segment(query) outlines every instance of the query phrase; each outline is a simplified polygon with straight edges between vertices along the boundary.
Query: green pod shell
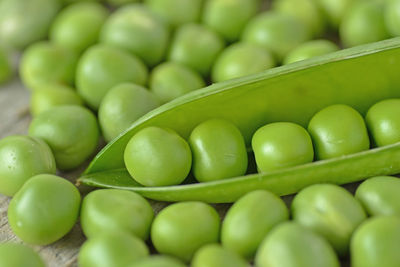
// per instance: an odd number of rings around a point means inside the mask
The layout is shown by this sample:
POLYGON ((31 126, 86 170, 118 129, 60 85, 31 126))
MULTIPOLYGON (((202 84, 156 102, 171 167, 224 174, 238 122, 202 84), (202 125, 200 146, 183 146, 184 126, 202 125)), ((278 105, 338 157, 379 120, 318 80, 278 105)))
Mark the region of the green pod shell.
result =
POLYGON ((176 258, 164 255, 154 255, 140 260, 129 266, 132 267, 181 267, 187 267, 184 263, 177 259, 176 258))
POLYGON ((26 266, 33 267, 45 267, 44 263, 40 256, 31 248, 27 246, 21 244, 13 243, 2 243, 0 246, 0 266, 5 267, 22 267, 26 266))
POLYGON ((13 71, 9 53, 9 51, 5 48, 0 45, 0 85, 10 80, 13 75, 13 71))
POLYGON ((224 247, 219 244, 210 244, 204 246, 198 250, 195 254, 191 263, 191 267, 250 267, 250 264, 245 260, 235 253, 224 247))

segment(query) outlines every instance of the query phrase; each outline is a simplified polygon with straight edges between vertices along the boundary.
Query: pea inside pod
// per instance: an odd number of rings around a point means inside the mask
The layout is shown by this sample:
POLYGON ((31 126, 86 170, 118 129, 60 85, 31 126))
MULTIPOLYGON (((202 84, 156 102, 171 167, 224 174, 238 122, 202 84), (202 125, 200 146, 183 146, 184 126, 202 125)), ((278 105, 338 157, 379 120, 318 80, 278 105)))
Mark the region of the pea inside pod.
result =
POLYGON ((284 64, 287 64, 314 57, 330 53, 339 50, 339 47, 334 43, 330 41, 321 39, 319 40, 314 40, 306 42, 300 45, 294 49, 288 54, 286 56, 284 60, 284 64))
POLYGON ((191 265, 193 267, 251 267, 245 260, 235 253, 229 250, 218 244, 210 244, 206 245, 197 251, 192 260, 191 265))
POLYGON ((7 267, 22 267, 26 266, 35 267, 45 267, 44 263, 40 256, 31 248, 27 246, 21 244, 13 243, 2 243, 0 246, 0 266, 7 267))
POLYGON ((398 0, 391 0, 386 3, 385 2, 384 13, 385 24, 391 36, 400 36, 400 1, 398 0))
POLYGON ((184 267, 188 266, 184 264, 184 263, 177 259, 173 257, 164 255, 152 255, 152 256, 142 259, 138 261, 131 265, 129 266, 132 267, 180 267, 184 267))

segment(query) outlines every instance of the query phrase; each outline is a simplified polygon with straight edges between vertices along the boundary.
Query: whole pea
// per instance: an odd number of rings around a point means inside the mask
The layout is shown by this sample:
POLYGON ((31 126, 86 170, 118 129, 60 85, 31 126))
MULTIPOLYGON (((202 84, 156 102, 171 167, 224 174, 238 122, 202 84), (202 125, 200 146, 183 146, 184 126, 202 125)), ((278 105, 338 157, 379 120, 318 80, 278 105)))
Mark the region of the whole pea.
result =
POLYGON ((255 261, 257 267, 308 267, 312 266, 327 267, 340 267, 339 261, 332 247, 323 238, 311 231, 293 222, 287 222, 279 225, 265 238, 258 250, 255 261))
POLYGON ((189 142, 192 151, 193 159, 193 173, 196 179, 200 182, 205 182, 229 178, 243 175, 246 173, 248 162, 247 150, 243 136, 238 128, 232 123, 228 121, 220 119, 213 119, 204 122, 195 127, 190 135, 189 142))
POLYGON ((130 83, 123 83, 113 87, 105 96, 102 101, 99 108, 98 115, 99 123, 101 127, 105 140, 109 142, 130 127, 132 123, 148 112, 154 109, 160 105, 160 102, 154 94, 142 86, 130 83))
POLYGON ((225 248, 218 244, 210 244, 204 246, 198 250, 195 254, 191 263, 191 267, 250 267, 250 264, 245 261, 245 260, 235 253, 230 250, 225 248))
POLYGON ((107 9, 101 4, 93 2, 84 2, 71 5, 62 10, 56 18, 52 25, 50 32, 50 40, 58 44, 69 48, 77 52, 81 52, 97 42, 101 28, 108 15, 107 9))
POLYGON ((236 201, 228 211, 222 224, 221 233, 221 244, 225 247, 248 259, 252 258, 263 239, 270 232, 272 228, 280 223, 289 219, 289 212, 284 202, 277 196, 265 190, 256 190, 245 195, 236 201))
POLYGON ((368 220, 359 227, 354 234, 351 241, 351 266, 356 267, 398 267, 400 260, 400 254, 398 250, 400 242, 400 220, 398 217, 386 216, 377 216, 379 217, 374 217, 368 220))
POLYGON ((200 74, 188 67, 179 63, 173 62, 166 62, 161 64, 154 68, 151 74, 150 79, 150 90, 164 103, 168 102, 192 91, 206 86, 205 82, 200 74))
POLYGON ((10 56, 8 50, 0 45, 0 85, 6 82, 11 79, 12 75, 13 75, 13 71, 11 63, 10 56))
POLYGON ((203 25, 197 24, 185 24, 177 29, 171 44, 168 59, 171 61, 180 63, 189 67, 200 73, 201 75, 206 76, 208 75, 213 64, 218 55, 223 49, 225 45, 223 40, 217 33, 203 25))
POLYGON ((366 116, 366 120, 367 126, 374 144, 379 147, 396 143, 400 141, 400 99, 388 99, 379 102, 372 106, 368 111, 366 116))
POLYGON ((176 185, 182 183, 189 173, 191 168, 192 158, 190 147, 186 141, 173 130, 156 127, 148 127, 135 134, 130 140, 125 149, 124 155, 124 159, 126 167, 133 179, 145 186, 159 186, 176 185))
POLYGON ((42 139, 49 145, 53 152, 56 162, 58 168, 62 170, 68 170, 73 169, 81 165, 97 148, 99 137, 99 132, 96 118, 88 109, 78 106, 58 106, 44 112, 34 118, 29 128, 29 135, 42 139))
POLYGON ((312 162, 314 155, 312 142, 309 134, 304 128, 296 124, 287 122, 277 122, 268 124, 258 129, 252 138, 252 145, 258 169, 261 172, 269 172, 275 170, 312 162))
POLYGON ((123 267, 128 266, 149 256, 149 251, 144 242, 140 239, 124 232, 114 232, 112 233, 102 233, 87 240, 81 247, 78 258, 78 265, 81 267, 123 267))
POLYGON ((78 189, 70 182, 63 178, 47 174, 42 174, 33 177, 27 181, 11 200, 8 210, 8 221, 14 233, 26 243, 41 245, 46 245, 57 241, 69 232, 75 224, 78 218, 81 198, 78 189))
POLYGON ((2 243, 0 246, 0 266, 3 267, 45 267, 44 263, 40 256, 31 248, 27 246, 21 244, 11 243, 2 243))
POLYGON ((361 115, 355 110, 349 106, 345 105, 332 105, 321 110, 314 115, 308 125, 308 130, 313 140, 316 158, 321 160, 338 157, 370 149, 369 148, 369 139, 365 123, 361 115))
POLYGON ((35 89, 32 93, 30 110, 32 115, 36 116, 45 111, 57 106, 68 105, 76 105, 80 106, 83 105, 83 101, 73 88, 64 85, 58 84, 46 84, 35 89))
POLYGON ((307 59, 326 54, 334 52, 340 49, 335 43, 328 40, 319 39, 321 40, 314 40, 306 42, 300 45, 294 49, 288 54, 286 56, 283 62, 284 64, 288 64, 299 61, 307 59))
POLYGON ((369 179, 365 181, 357 188, 355 196, 362 204, 367 213, 372 216, 387 215, 400 215, 400 182, 399 178, 395 177, 385 176, 377 176, 369 179))
POLYGON ((32 45, 26 49, 22 56, 20 66, 20 74, 24 85, 30 89, 34 89, 45 84, 57 83, 69 85, 73 84, 75 76, 75 71, 78 58, 75 52, 67 48, 48 42, 40 42, 32 45))
POLYGON ((273 11, 268 11, 260 14, 251 19, 245 28, 242 35, 242 41, 259 45, 272 52, 278 61, 282 61, 286 54, 296 47, 310 38, 310 31, 298 18, 287 14, 273 11))
POLYGON ((175 256, 185 261, 190 261, 196 251, 203 246, 210 243, 215 243, 219 240, 220 219, 218 213, 210 206, 201 202, 179 202, 171 205, 163 209, 156 217, 152 225, 151 234, 152 243, 159 253, 175 256))
POLYGON ((218 57, 212 69, 212 78, 213 82, 218 82, 256 73, 269 69, 275 66, 275 61, 272 55, 265 49, 256 45, 248 43, 238 42, 225 49, 218 57))
POLYGON ((351 236, 356 228, 366 219, 366 215, 360 203, 346 190, 340 186, 329 184, 317 184, 308 187, 299 192, 293 200, 291 208, 293 220, 303 226, 319 234, 327 240, 337 252, 340 256, 344 256, 348 253, 350 240, 351 236))
POLYGON ((388 31, 391 36, 400 36, 400 0, 390 0, 385 4, 384 13, 385 24, 388 31))
POLYGON ((148 72, 147 68, 140 59, 123 50, 103 45, 97 45, 88 49, 81 57, 78 64, 76 78, 76 83, 78 92, 88 105, 94 109, 98 109, 102 99, 111 88, 121 83, 130 82, 140 85, 142 85, 146 83, 148 72))
POLYGON ((330 27, 334 29, 338 28, 347 12, 351 9, 353 4, 359 0, 313 0, 318 7, 321 11, 323 15, 328 21, 330 27))
POLYGON ((44 173, 52 174, 56 174, 56 165, 54 157, 48 145, 43 141, 37 138, 25 136, 10 136, 0 140, 0 193, 8 196, 12 196, 22 187, 25 182, 33 176, 44 173))
POLYGON ((101 42, 124 49, 125 49, 138 56, 149 66, 153 66, 159 63, 164 57, 168 45, 169 37, 168 27, 159 16, 155 14, 144 5, 136 4, 132 4, 121 8, 111 15, 104 25, 101 32, 101 42))
POLYGON ((81 217, 81 226, 86 237, 90 238, 105 232, 113 232, 122 230, 144 240, 148 238, 152 221, 154 216, 154 212, 150 204, 141 196, 133 192, 115 189, 104 189, 93 191, 86 196, 82 202, 81 217))
POLYGON ((131 267, 186 267, 186 265, 182 262, 176 258, 165 255, 154 255, 140 260, 136 262, 132 265, 129 266, 131 267))

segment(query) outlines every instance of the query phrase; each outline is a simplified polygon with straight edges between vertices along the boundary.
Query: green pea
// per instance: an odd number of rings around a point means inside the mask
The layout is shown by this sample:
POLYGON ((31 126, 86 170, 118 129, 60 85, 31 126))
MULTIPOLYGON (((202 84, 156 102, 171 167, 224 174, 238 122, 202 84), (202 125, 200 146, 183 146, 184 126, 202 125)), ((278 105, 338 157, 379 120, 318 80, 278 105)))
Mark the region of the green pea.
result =
POLYGON ((368 111, 366 116, 366 120, 367 126, 374 144, 379 147, 396 143, 400 141, 400 99, 388 99, 379 102, 372 106, 368 111))
POLYGON ((68 170, 73 169, 81 165, 85 160, 89 158, 96 149, 98 144, 99 134, 96 118, 89 110, 79 106, 58 106, 44 112, 33 119, 29 128, 29 135, 43 139, 49 145, 53 152, 56 162, 58 168, 62 170, 68 170))
POLYGON ((126 167, 133 179, 145 186, 159 186, 176 185, 182 183, 189 173, 191 168, 192 157, 190 148, 187 142, 173 130, 156 127, 148 127, 135 134, 130 140, 125 149, 124 155, 124 159, 126 167))
POLYGON ((76 83, 78 92, 88 105, 94 109, 98 109, 102 99, 111 88, 121 83, 130 82, 140 85, 144 85, 146 83, 148 72, 147 68, 141 60, 125 51, 120 49, 102 45, 97 45, 88 49, 82 56, 78 64, 76 78, 76 83))
POLYGON ((159 16, 155 14, 144 5, 137 4, 133 4, 121 8, 114 12, 105 23, 102 29, 100 40, 104 43, 125 49, 138 56, 149 66, 153 66, 162 61, 168 45, 169 37, 168 27, 159 16))
POLYGON ((243 41, 259 45, 272 52, 280 62, 285 56, 285 55, 300 44, 306 41, 310 38, 310 33, 306 26, 296 17, 283 13, 267 11, 262 13, 251 19, 243 31, 242 38, 243 41))
POLYGON ((359 152, 369 149, 369 139, 364 120, 358 112, 352 108, 346 105, 332 105, 321 110, 314 115, 308 125, 308 130, 312 138, 314 144, 315 154, 317 159, 328 159, 359 152))
POLYGON ((239 37, 248 21, 260 10, 260 0, 207 0, 205 3, 202 20, 204 24, 217 32, 229 42, 236 41, 239 37))
POLYGON ((215 82, 219 82, 260 72, 266 70, 275 66, 275 61, 272 55, 265 49, 256 45, 248 43, 239 42, 232 45, 225 49, 218 57, 212 69, 212 80, 215 82))
POLYGON ((338 28, 347 12, 352 8, 353 3, 357 2, 359 0, 313 0, 315 3, 319 8, 323 14, 323 16, 327 19, 329 23, 331 28, 336 29, 338 28))
POLYGON ((43 85, 48 84, 57 83, 69 85, 73 84, 75 76, 75 71, 78 58, 75 53, 67 48, 48 42, 40 42, 35 44, 34 44, 27 49, 22 56, 20 67, 20 72, 21 78, 26 87, 30 89, 34 89, 43 85))
POLYGON ((153 93, 164 103, 168 102, 192 91, 206 86, 205 82, 200 74, 190 68, 178 63, 174 62, 166 62, 161 64, 154 68, 151 74, 150 79, 150 88, 153 93))
POLYGON ((69 232, 75 224, 78 218, 81 198, 78 189, 70 182, 63 178, 47 174, 42 174, 33 177, 27 181, 11 200, 8 210, 8 220, 12 230, 22 240, 27 243, 41 245, 46 245, 57 241, 69 232))
POLYGON ((189 0, 191 1, 183 0, 145 0, 145 3, 152 11, 160 16, 174 28, 184 24, 198 22, 200 18, 202 7, 203 0, 189 0))
POLYGON ((53 23, 50 32, 50 38, 53 42, 71 49, 78 52, 81 52, 97 42, 101 28, 108 15, 107 9, 102 4, 91 2, 83 2, 81 3, 77 3, 69 6, 60 12, 53 23))
POLYGON ((53 19, 56 15, 60 7, 59 1, 51 0, 0 0, 0 41, 8 46, 20 49, 24 48, 29 45, 46 37, 48 29, 53 19))
POLYGON ((339 48, 335 43, 334 43, 328 40, 324 40, 323 39, 319 40, 314 40, 306 42, 300 45, 294 49, 288 54, 286 56, 284 60, 284 64, 288 64, 299 61, 307 59, 326 54, 334 52, 340 49, 339 48))
POLYGON ((130 83, 123 83, 113 87, 104 97, 100 105, 98 113, 98 118, 105 140, 109 142, 130 127, 132 123, 148 112, 154 109, 160 105, 160 102, 154 94, 142 86, 130 83))
POLYGON ((151 232, 151 238, 153 244, 159 253, 171 255, 179 258, 185 261, 190 261, 196 251, 203 246, 210 243, 216 243, 219 238, 220 219, 218 213, 210 206, 201 202, 179 202, 171 205, 163 209, 156 217, 152 225, 151 232))
POLYGON ((377 176, 369 179, 365 181, 358 187, 355 195, 357 199, 361 202, 367 213, 372 216, 387 215, 400 215, 400 182, 399 178, 395 177, 385 176, 377 176))
POLYGON ((148 257, 138 261, 132 265, 130 266, 133 267, 186 267, 186 265, 179 260, 169 256, 163 255, 154 255, 149 257, 148 257))
POLYGON ((45 111, 57 106, 68 105, 84 105, 82 100, 75 90, 67 86, 58 84, 47 84, 37 88, 32 92, 31 103, 31 113, 34 117, 45 111))
POLYGON ((278 197, 268 191, 262 190, 256 190, 245 195, 235 202, 228 211, 222 224, 221 233, 221 244, 225 247, 248 259, 252 258, 263 239, 270 231, 273 227, 286 220, 289 218, 289 212, 284 202, 278 197))
POLYGON ((101 190, 97 190, 90 193, 85 197, 82 203, 81 218, 81 224, 83 231, 88 238, 94 237, 100 233, 124 230, 125 232, 130 233, 144 240, 148 238, 152 221, 154 216, 153 210, 150 204, 141 196, 133 192, 126 191, 115 189, 105 189, 101 190))
POLYGON ((40 139, 26 136, 10 136, 0 140, 0 193, 8 196, 12 196, 22 187, 25 182, 33 176, 44 173, 55 174, 56 172, 56 166, 54 157, 48 145, 40 139))
POLYGON ((210 244, 204 246, 196 252, 191 263, 191 267, 250 267, 250 264, 245 261, 245 260, 235 253, 225 248, 218 244, 210 244))
POLYGON ((138 2, 140 0, 104 0, 108 3, 113 6, 121 6, 126 4, 138 2))
POLYGON ((390 35, 395 36, 400 36, 400 0, 389 0, 385 5, 384 10, 384 14, 385 24, 388 31, 390 35))
POLYGON ((43 261, 37 253, 31 248, 27 246, 21 244, 11 243, 2 243, 0 246, 0 266, 5 267, 27 267, 25 266, 34 267, 46 267, 43 261))
POLYGON ((268 124, 258 129, 252 138, 252 146, 255 156, 257 166, 260 172, 269 172, 275 170, 312 162, 314 155, 312 142, 309 134, 304 128, 296 124, 287 122, 277 122, 268 124))
POLYGON ((6 82, 11 79, 12 75, 13 75, 13 71, 10 58, 9 52, 5 48, 0 45, 0 84, 2 84, 6 82))
POLYGON ((190 136, 189 141, 193 157, 193 173, 196 179, 200 182, 205 182, 229 178, 243 175, 246 173, 248 162, 247 150, 243 136, 240 131, 235 125, 228 121, 219 119, 211 119, 200 124, 193 130, 190 136))
POLYGON ((217 33, 203 25, 197 24, 187 24, 178 28, 172 41, 168 57, 170 61, 181 63, 197 71, 204 76, 208 75, 213 64, 218 55, 223 49, 225 45, 223 40, 217 33))
POLYGON ((400 220, 398 217, 386 216, 378 216, 368 220, 359 227, 354 234, 351 241, 351 266, 356 267, 379 267, 383 266, 388 267, 398 267, 400 260, 400 255, 398 249, 400 242, 400 220))
POLYGON ((258 250, 255 261, 257 267, 308 267, 312 266, 327 267, 340 267, 339 261, 332 247, 323 238, 311 231, 293 222, 287 222, 281 224, 272 230, 272 231, 264 240, 258 250))
POLYGON ((366 219, 366 215, 360 203, 346 190, 340 186, 328 184, 317 184, 308 187, 299 192, 294 199, 291 207, 293 220, 302 225, 319 234, 327 240, 337 252, 340 256, 344 256, 348 253, 350 240, 352 234, 357 227, 361 223, 366 219))
POLYGON ((384 4, 377 1, 362 1, 353 5, 351 9, 346 13, 340 26, 340 37, 344 45, 348 47, 379 41, 389 37, 384 20, 384 4))
POLYGON ((144 242, 140 239, 124 232, 114 232, 112 233, 101 233, 85 242, 81 247, 78 258, 78 265, 81 267, 123 267, 128 266, 145 258, 149 255, 149 251, 144 242))

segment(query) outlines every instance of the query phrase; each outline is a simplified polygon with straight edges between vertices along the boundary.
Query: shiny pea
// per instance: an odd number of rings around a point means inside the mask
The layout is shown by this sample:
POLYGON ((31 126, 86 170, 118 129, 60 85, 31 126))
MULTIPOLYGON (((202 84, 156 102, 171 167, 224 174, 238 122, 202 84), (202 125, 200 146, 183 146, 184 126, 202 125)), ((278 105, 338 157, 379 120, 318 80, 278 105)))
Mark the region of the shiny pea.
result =
POLYGON ((384 13, 385 24, 388 31, 391 36, 400 36, 400 1, 398 0, 390 0, 385 4, 384 13))
POLYGON ((2 243, 0 246, 0 266, 3 267, 45 267, 44 263, 40 256, 31 248, 27 246, 21 244, 13 243, 2 243))
POLYGON ((191 267, 250 267, 250 264, 245 261, 245 260, 235 253, 229 250, 218 244, 210 244, 204 246, 198 250, 195 254, 191 263, 191 267))
POLYGON ((287 64, 303 60, 337 51, 339 48, 336 44, 328 40, 325 40, 322 39, 318 40, 314 40, 306 42, 300 45, 294 49, 288 54, 286 56, 284 60, 284 64, 287 64))
POLYGON ((184 263, 177 259, 176 258, 165 255, 152 255, 152 256, 142 259, 131 265, 130 267, 187 267, 184 263))

